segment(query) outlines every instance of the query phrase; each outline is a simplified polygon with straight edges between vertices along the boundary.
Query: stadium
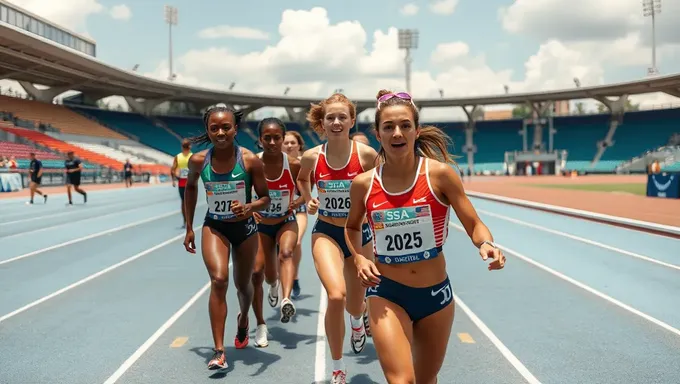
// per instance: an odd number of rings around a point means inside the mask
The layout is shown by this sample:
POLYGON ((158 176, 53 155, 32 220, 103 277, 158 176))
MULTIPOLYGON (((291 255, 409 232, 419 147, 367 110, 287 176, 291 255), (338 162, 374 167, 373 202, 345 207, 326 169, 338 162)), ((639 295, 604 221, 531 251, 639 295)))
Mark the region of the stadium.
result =
MULTIPOLYGON (((305 120, 305 112, 316 99, 216 91, 156 80, 98 61, 95 42, 29 12, 0 0, 0 78, 18 81, 29 97, 17 97, 3 89, 0 98, 0 273, 0 383, 200 383, 218 379, 249 382, 326 383, 330 364, 324 333, 325 294, 309 256, 311 225, 304 240, 300 278, 303 289, 296 321, 280 328, 272 311, 269 348, 236 350, 227 343, 228 371, 213 374, 204 369, 211 352, 207 309, 208 277, 198 256, 186 254, 177 191, 169 186, 170 169, 182 139, 203 133, 202 111, 218 102, 236 106, 247 116, 264 107, 286 108, 287 129, 300 132, 308 149, 324 142, 305 120), (64 158, 71 151, 84 161, 83 186, 92 196, 87 204, 64 208, 64 158), (27 207, 30 152, 45 166, 42 187, 51 200, 27 207), (131 111, 103 109, 100 100, 112 95, 123 96, 131 111), (133 163, 133 188, 122 187, 124 162, 133 163), (67 90, 77 94, 56 100, 67 90)), ((451 137, 460 173, 470 199, 508 257, 508 267, 499 274, 486 272, 462 227, 452 214, 446 253, 457 306, 453 331, 439 383, 679 383, 680 311, 678 304, 680 259, 680 108, 633 110, 627 97, 657 91, 680 97, 680 73, 615 84, 534 93, 417 100, 417 108, 462 107, 469 121, 435 123, 451 137), (559 111, 567 101, 592 98, 604 105, 601 113, 588 115, 559 111), (475 112, 488 105, 515 105, 514 112, 499 119, 475 112)), ((371 342, 361 356, 346 352, 352 383, 385 382, 371 342)), ((257 120, 248 119, 237 133, 237 143, 258 153, 257 120)), ((357 122, 355 130, 366 133, 373 148, 380 148, 369 123, 357 122)), ((375 100, 354 100, 358 112, 374 108, 375 100)), ((235 312, 229 311, 226 339, 232 338, 235 312)), ((227 298, 229 308, 239 307, 231 286, 227 298)), ((198 217, 206 207, 199 194, 198 217)))

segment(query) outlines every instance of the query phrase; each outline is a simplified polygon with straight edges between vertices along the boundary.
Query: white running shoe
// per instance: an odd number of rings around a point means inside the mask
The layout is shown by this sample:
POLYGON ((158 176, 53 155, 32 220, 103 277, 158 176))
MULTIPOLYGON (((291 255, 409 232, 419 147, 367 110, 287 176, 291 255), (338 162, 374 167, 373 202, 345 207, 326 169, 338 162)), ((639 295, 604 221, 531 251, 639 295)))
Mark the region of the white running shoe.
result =
POLYGON ((281 316, 280 321, 283 323, 288 323, 293 316, 294 316, 296 312, 296 308, 292 302, 289 298, 284 298, 281 303, 281 316))
POLYGON ((277 280, 274 286, 269 285, 268 296, 268 301, 271 307, 274 308, 278 306, 280 295, 281 297, 281 285, 279 280, 277 280))
POLYGON ((359 325, 356 329, 352 324, 351 319, 350 318, 351 336, 350 341, 351 347, 354 353, 357 354, 361 353, 363 351, 366 341, 366 332, 364 326, 363 319, 363 315, 359 325))
POLYGON ((257 326, 256 331, 255 338, 254 342, 257 347, 263 348, 268 346, 268 330, 266 324, 262 324, 257 326))
POLYGON ((346 372, 343 370, 336 370, 338 371, 333 371, 332 375, 331 384, 346 384, 346 372))

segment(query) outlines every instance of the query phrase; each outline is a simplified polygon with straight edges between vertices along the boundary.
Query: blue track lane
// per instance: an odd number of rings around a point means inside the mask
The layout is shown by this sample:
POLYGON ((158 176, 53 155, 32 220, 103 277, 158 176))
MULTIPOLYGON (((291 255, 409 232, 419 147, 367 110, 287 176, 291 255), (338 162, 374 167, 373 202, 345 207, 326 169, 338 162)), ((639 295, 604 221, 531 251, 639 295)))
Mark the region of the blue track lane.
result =
MULTIPOLYGON (((183 235, 177 190, 167 186, 92 192, 85 207, 79 194, 74 196, 75 207, 65 207, 66 195, 51 195, 46 205, 25 206, 25 199, 0 200, 0 383, 103 383, 123 366, 118 383, 213 383, 217 380, 244 383, 313 383, 318 343, 326 350, 324 372, 328 381, 331 363, 324 333, 317 334, 321 289, 310 254, 310 238, 314 217, 310 218, 304 242, 300 279, 303 297, 295 302, 298 312, 291 324, 280 324, 278 310, 264 304, 270 335, 269 347, 238 349, 233 348, 238 305, 233 284, 229 288, 225 342, 230 368, 224 371, 207 371, 206 364, 211 355, 212 341, 207 310, 208 290, 204 292, 167 327, 163 326, 209 282, 201 256, 186 253, 181 243, 183 235), (153 336, 151 342, 135 354, 153 336)), ((489 272, 465 234, 452 227, 445 250, 454 291, 473 313, 538 381, 545 383, 680 383, 680 336, 508 253, 508 264, 503 272, 489 272)), ((567 237, 576 236, 674 265, 680 265, 680 241, 582 220, 476 199, 472 201, 500 244, 674 327, 680 329, 680 270, 567 237)), ((519 366, 510 362, 459 304, 444 366, 439 377, 440 383, 526 383, 519 366)), ((345 357, 350 383, 385 383, 371 340, 361 355, 354 355, 345 339, 345 357)), ((194 225, 200 225, 206 207, 200 197, 194 225)), ((255 318, 251 311, 251 339, 255 332, 255 318)), ((200 251, 200 230, 196 244, 200 251)))

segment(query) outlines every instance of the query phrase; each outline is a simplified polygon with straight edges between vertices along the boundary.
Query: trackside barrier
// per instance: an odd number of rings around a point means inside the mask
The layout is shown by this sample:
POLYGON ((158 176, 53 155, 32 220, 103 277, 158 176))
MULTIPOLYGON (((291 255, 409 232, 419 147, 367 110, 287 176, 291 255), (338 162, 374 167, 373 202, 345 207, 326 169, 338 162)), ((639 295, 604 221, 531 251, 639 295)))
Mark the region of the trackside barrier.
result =
POLYGON ((580 218, 621 226, 639 230, 643 230, 673 237, 680 238, 680 227, 661 224, 609 215, 582 210, 529 201, 525 200, 478 192, 470 191, 465 191, 468 196, 514 205, 541 210, 553 213, 557 213, 580 218))
POLYGON ((680 199, 680 173, 676 172, 664 172, 657 174, 649 174, 647 184, 646 195, 649 197, 653 197, 673 199, 680 199))

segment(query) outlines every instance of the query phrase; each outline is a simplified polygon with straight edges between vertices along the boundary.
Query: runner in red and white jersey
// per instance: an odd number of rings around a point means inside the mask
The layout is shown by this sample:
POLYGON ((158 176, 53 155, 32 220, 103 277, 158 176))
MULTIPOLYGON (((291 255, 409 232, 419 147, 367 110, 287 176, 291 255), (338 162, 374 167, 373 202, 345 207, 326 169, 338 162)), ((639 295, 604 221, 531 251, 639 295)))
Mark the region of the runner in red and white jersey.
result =
POLYGON ((448 163, 455 163, 448 151, 449 136, 435 127, 423 127, 419 125, 418 111, 409 94, 381 91, 378 95, 376 119, 377 138, 381 145, 379 153, 383 162, 379 169, 362 173, 353 180, 350 190, 351 208, 345 225, 347 237, 361 283, 368 288, 366 294, 370 313, 380 314, 370 317, 370 326, 379 361, 388 382, 435 383, 446 353, 454 315, 453 295, 442 251, 448 232, 449 205, 451 206, 484 260, 493 258, 488 270, 502 269, 506 259, 494 244, 492 235, 480 219, 465 193, 459 175, 448 163), (373 235, 376 262, 365 256, 362 249, 363 221, 367 215, 373 235))
POLYGON ((263 312, 263 302, 264 296, 263 283, 266 279, 269 286, 268 301, 271 307, 275 308, 280 304, 280 321, 287 324, 295 314, 296 309, 290 298, 295 274, 295 267, 293 261, 293 254, 298 238, 298 229, 295 211, 304 201, 301 197, 295 198, 296 187, 295 183, 300 167, 299 161, 282 152, 282 145, 286 131, 285 124, 278 118, 266 118, 258 125, 259 137, 263 150, 258 156, 264 164, 264 171, 271 203, 267 209, 253 214, 258 222, 259 246, 253 272, 254 295, 253 309, 257 322, 255 341, 256 346, 264 347, 268 345, 268 331, 263 312))
MULTIPOLYGON (((307 115, 307 120, 316 132, 327 137, 328 142, 305 151, 301 160, 301 169, 297 180, 298 188, 307 203, 307 210, 310 215, 319 214, 314 226, 312 236, 312 252, 319 277, 328 294, 328 305, 325 316, 325 329, 332 360, 331 384, 346 384, 347 371, 343 361, 343 341, 346 332, 344 314, 345 310, 349 313, 351 326, 350 345, 354 353, 360 353, 364 347, 367 335, 365 324, 365 288, 361 285, 344 236, 344 226, 351 204, 349 197, 350 184, 357 175, 375 166, 377 154, 373 148, 351 140, 349 134, 356 121, 356 108, 348 98, 341 94, 335 94, 311 108, 307 115), (312 196, 312 178, 317 188, 318 198, 312 196)), ((364 254, 371 254, 372 247, 369 228, 367 224, 360 241, 364 254)))

